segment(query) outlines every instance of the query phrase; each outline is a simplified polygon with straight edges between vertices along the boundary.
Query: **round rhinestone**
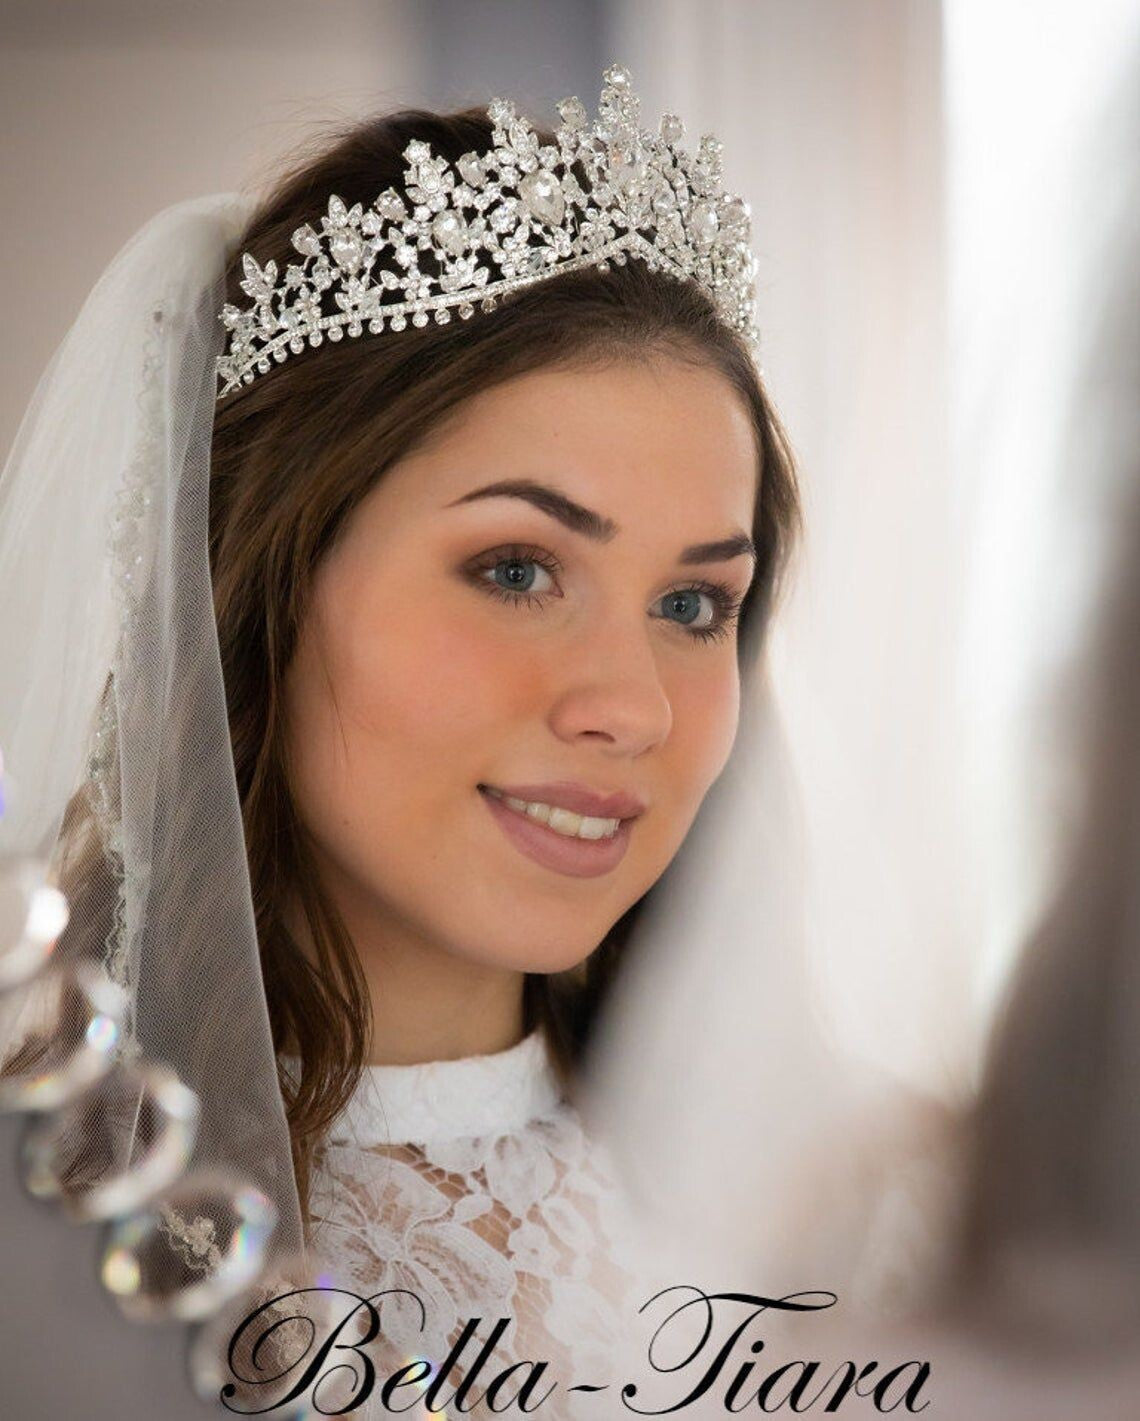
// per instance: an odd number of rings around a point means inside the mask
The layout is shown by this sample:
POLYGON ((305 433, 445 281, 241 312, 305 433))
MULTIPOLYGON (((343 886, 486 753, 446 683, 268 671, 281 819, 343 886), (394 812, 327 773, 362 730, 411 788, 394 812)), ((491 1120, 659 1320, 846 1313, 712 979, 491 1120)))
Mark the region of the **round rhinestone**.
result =
POLYGON ((343 335, 343 329, 339 326, 332 326, 328 331, 328 337, 331 342, 337 342, 341 340, 343 335))
POLYGON ((406 317, 402 314, 397 314, 391 318, 391 326, 393 330, 398 331, 404 330, 406 326, 406 317))
POLYGON ((374 335, 382 333, 383 329, 383 320, 380 318, 374 318, 369 323, 369 332, 374 335))
POLYGON ((450 312, 445 308, 440 308, 435 311, 434 316, 435 322, 440 325, 449 323, 450 319, 450 312))
POLYGON ((429 319, 427 311, 422 310, 418 310, 413 313, 412 320, 413 325, 421 328, 427 324, 429 319))

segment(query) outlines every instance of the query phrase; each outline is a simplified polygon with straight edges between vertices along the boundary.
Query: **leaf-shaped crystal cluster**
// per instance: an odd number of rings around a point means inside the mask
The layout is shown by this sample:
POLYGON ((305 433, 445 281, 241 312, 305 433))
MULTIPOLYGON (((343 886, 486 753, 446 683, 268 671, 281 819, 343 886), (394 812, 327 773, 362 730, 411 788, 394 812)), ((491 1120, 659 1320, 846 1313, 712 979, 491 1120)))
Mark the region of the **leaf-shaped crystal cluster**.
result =
POLYGON ((750 207, 740 197, 721 191, 722 146, 712 134, 703 136, 694 155, 681 146, 685 130, 677 115, 664 114, 656 134, 640 129, 640 105, 626 67, 608 67, 594 124, 577 96, 561 100, 554 145, 542 145, 532 126, 508 99, 492 99, 487 111, 494 127, 490 151, 465 153, 453 165, 418 139, 406 145, 403 190, 385 189, 367 209, 330 195, 326 215, 297 229, 291 243, 302 261, 289 264, 280 280, 275 260, 261 267, 251 254, 243 254, 241 288, 253 303, 244 310, 227 303, 220 316, 229 336, 225 353, 218 359, 219 398, 306 348, 352 336, 449 322, 453 311, 464 320, 515 290, 589 265, 605 270, 632 257, 681 279, 694 279, 710 294, 723 320, 756 346, 750 207))

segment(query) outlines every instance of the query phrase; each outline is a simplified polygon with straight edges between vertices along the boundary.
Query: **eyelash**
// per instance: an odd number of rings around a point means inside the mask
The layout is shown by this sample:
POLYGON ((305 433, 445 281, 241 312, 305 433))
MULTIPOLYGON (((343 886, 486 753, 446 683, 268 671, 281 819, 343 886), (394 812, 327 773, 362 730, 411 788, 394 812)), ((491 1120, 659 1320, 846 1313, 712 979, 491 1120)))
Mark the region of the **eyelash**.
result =
MULTIPOLYGON (((486 551, 470 562, 466 569, 475 585, 500 601, 516 607, 541 607, 549 593, 539 594, 503 588, 482 575, 503 563, 531 562, 541 567, 556 581, 563 568, 558 559, 544 549, 531 545, 511 544, 486 551)), ((709 627, 691 628, 680 622, 674 623, 692 638, 704 642, 720 640, 728 636, 739 616, 743 602, 726 584, 699 579, 684 585, 668 589, 658 600, 680 592, 701 592, 713 601, 717 614, 715 622, 709 627)), ((667 622, 671 618, 658 618, 667 622)))

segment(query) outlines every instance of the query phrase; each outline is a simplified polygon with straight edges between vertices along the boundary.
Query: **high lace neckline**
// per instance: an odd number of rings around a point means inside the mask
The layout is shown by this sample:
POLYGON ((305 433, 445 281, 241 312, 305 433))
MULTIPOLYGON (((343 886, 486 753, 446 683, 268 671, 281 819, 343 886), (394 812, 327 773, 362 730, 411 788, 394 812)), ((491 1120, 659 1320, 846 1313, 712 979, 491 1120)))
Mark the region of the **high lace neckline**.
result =
POLYGON ((330 1129, 329 1142, 364 1146, 405 1144, 428 1145, 469 1138, 507 1135, 555 1112, 562 1098, 562 1091, 542 1029, 537 1028, 513 1046, 499 1052, 407 1065, 366 1065, 356 1092, 330 1129))

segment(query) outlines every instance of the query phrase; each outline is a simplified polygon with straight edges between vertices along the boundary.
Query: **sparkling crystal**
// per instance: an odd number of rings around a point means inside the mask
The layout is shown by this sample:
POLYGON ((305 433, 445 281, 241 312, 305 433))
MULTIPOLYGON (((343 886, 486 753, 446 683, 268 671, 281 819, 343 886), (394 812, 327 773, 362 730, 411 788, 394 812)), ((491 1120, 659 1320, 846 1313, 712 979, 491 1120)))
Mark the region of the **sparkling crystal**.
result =
POLYGON ((343 329, 340 325, 335 325, 330 327, 327 333, 328 339, 332 342, 339 342, 343 336, 343 329))
POLYGON ((469 303, 463 303, 458 308, 459 314, 462 319, 469 319, 474 313, 474 307, 469 303))
POLYGON ((531 215, 553 226, 559 226, 564 215, 565 203, 559 182, 553 173, 541 168, 524 175, 519 185, 522 202, 531 215))
POLYGON ((333 258, 341 269, 349 273, 355 273, 361 266, 364 256, 364 244, 361 234, 353 228, 346 228, 336 232, 330 240, 330 251, 333 258))
POLYGON ((303 255, 312 257, 319 256, 321 249, 320 239, 310 224, 305 224, 293 233, 292 242, 295 249, 303 255))
POLYGON ((620 65, 612 65, 603 72, 603 78, 606 84, 616 89, 627 90, 631 84, 631 76, 628 69, 620 65))
POLYGON ((497 207, 490 216, 490 225, 495 232, 502 234, 511 230, 517 222, 514 200, 508 199, 497 207))
POLYGON ((460 255, 465 249, 467 242, 467 224, 462 215, 450 210, 445 210, 436 215, 432 223, 432 235, 436 243, 445 251, 454 256, 460 255))
POLYGON ((401 196, 392 188, 388 188, 376 198, 374 205, 381 217, 390 222, 401 222, 407 218, 407 208, 401 196))
POLYGON ((689 229, 697 246, 705 249, 712 244, 718 231, 719 223, 716 211, 709 203, 702 201, 694 205, 689 215, 689 229))
POLYGON ((480 187, 485 177, 485 173, 482 163, 477 155, 473 152, 464 153, 457 161, 456 166, 462 178, 474 188, 480 187))
POLYGON ((128 1006, 127 994, 96 965, 83 960, 54 965, 11 993, 12 1024, 5 1038, 6 1062, 0 1074, 0 1109, 54 1110, 92 1085, 112 1068, 128 1006), (29 1064, 21 1071, 11 1064, 25 1040, 19 1035, 22 1023, 29 1044, 39 1044, 45 1031, 49 1033, 45 1050, 32 1052, 29 1064))
POLYGON ((240 284, 245 293, 257 300, 266 300, 271 295, 273 286, 276 280, 277 270, 275 261, 269 261, 263 270, 249 253, 244 253, 242 260, 244 279, 240 284))
POLYGON ((31 858, 13 858, 0 863, 0 990, 18 986, 30 980, 45 964, 68 921, 69 911, 66 899, 59 890, 45 882, 45 864, 31 858))
POLYGON ((412 316, 412 324, 417 327, 422 327, 427 325, 429 319, 428 312, 421 310, 416 310, 412 316))
POLYGON ((23 1181, 35 1197, 59 1200, 74 1221, 100 1220, 130 1210, 155 1193, 173 1184, 185 1170, 193 1147, 199 1114, 199 1100, 169 1068, 152 1062, 123 1062, 81 1095, 37 1123, 22 1142, 23 1181))
POLYGON ((405 329, 407 324, 405 315, 401 313, 393 316, 391 320, 391 328, 396 331, 401 331, 405 329))
POLYGON ((581 100, 576 95, 562 99, 557 105, 557 111, 563 123, 567 128, 578 130, 586 126, 588 117, 586 109, 581 100))
POLYGON ((516 115, 516 110, 514 105, 511 101, 496 97, 490 101, 487 111, 488 116, 497 127, 506 128, 516 115))
POLYGON ((135 1321, 200 1320, 248 1287, 263 1267, 266 1247, 278 1220, 273 1202, 246 1181, 230 1172, 204 1171, 187 1176, 137 1212, 117 1222, 111 1230, 99 1267, 100 1278, 125 1315, 135 1321))
POLYGON ((668 144, 677 144, 684 135, 684 126, 682 121, 677 115, 668 113, 662 116, 659 130, 661 139, 668 144))
POLYGON ((701 137, 697 155, 699 164, 713 177, 719 177, 722 165, 722 156, 723 144, 712 134, 706 134, 701 137))
POLYGON ((430 165, 426 165, 419 171, 419 186, 424 193, 431 194, 438 192, 441 186, 441 175, 435 167, 430 165))
POLYGON ((720 212, 720 221, 722 229, 729 228, 738 228, 746 226, 750 222, 751 210, 749 204, 738 196, 730 196, 723 205, 720 212))
POLYGON ((411 140, 403 151, 403 156, 410 164, 420 164, 430 158, 431 150, 428 144, 419 140, 411 140))
POLYGON ((517 153, 528 154, 536 152, 538 147, 538 137, 524 120, 519 119, 512 122, 509 129, 509 139, 512 147, 517 153))

